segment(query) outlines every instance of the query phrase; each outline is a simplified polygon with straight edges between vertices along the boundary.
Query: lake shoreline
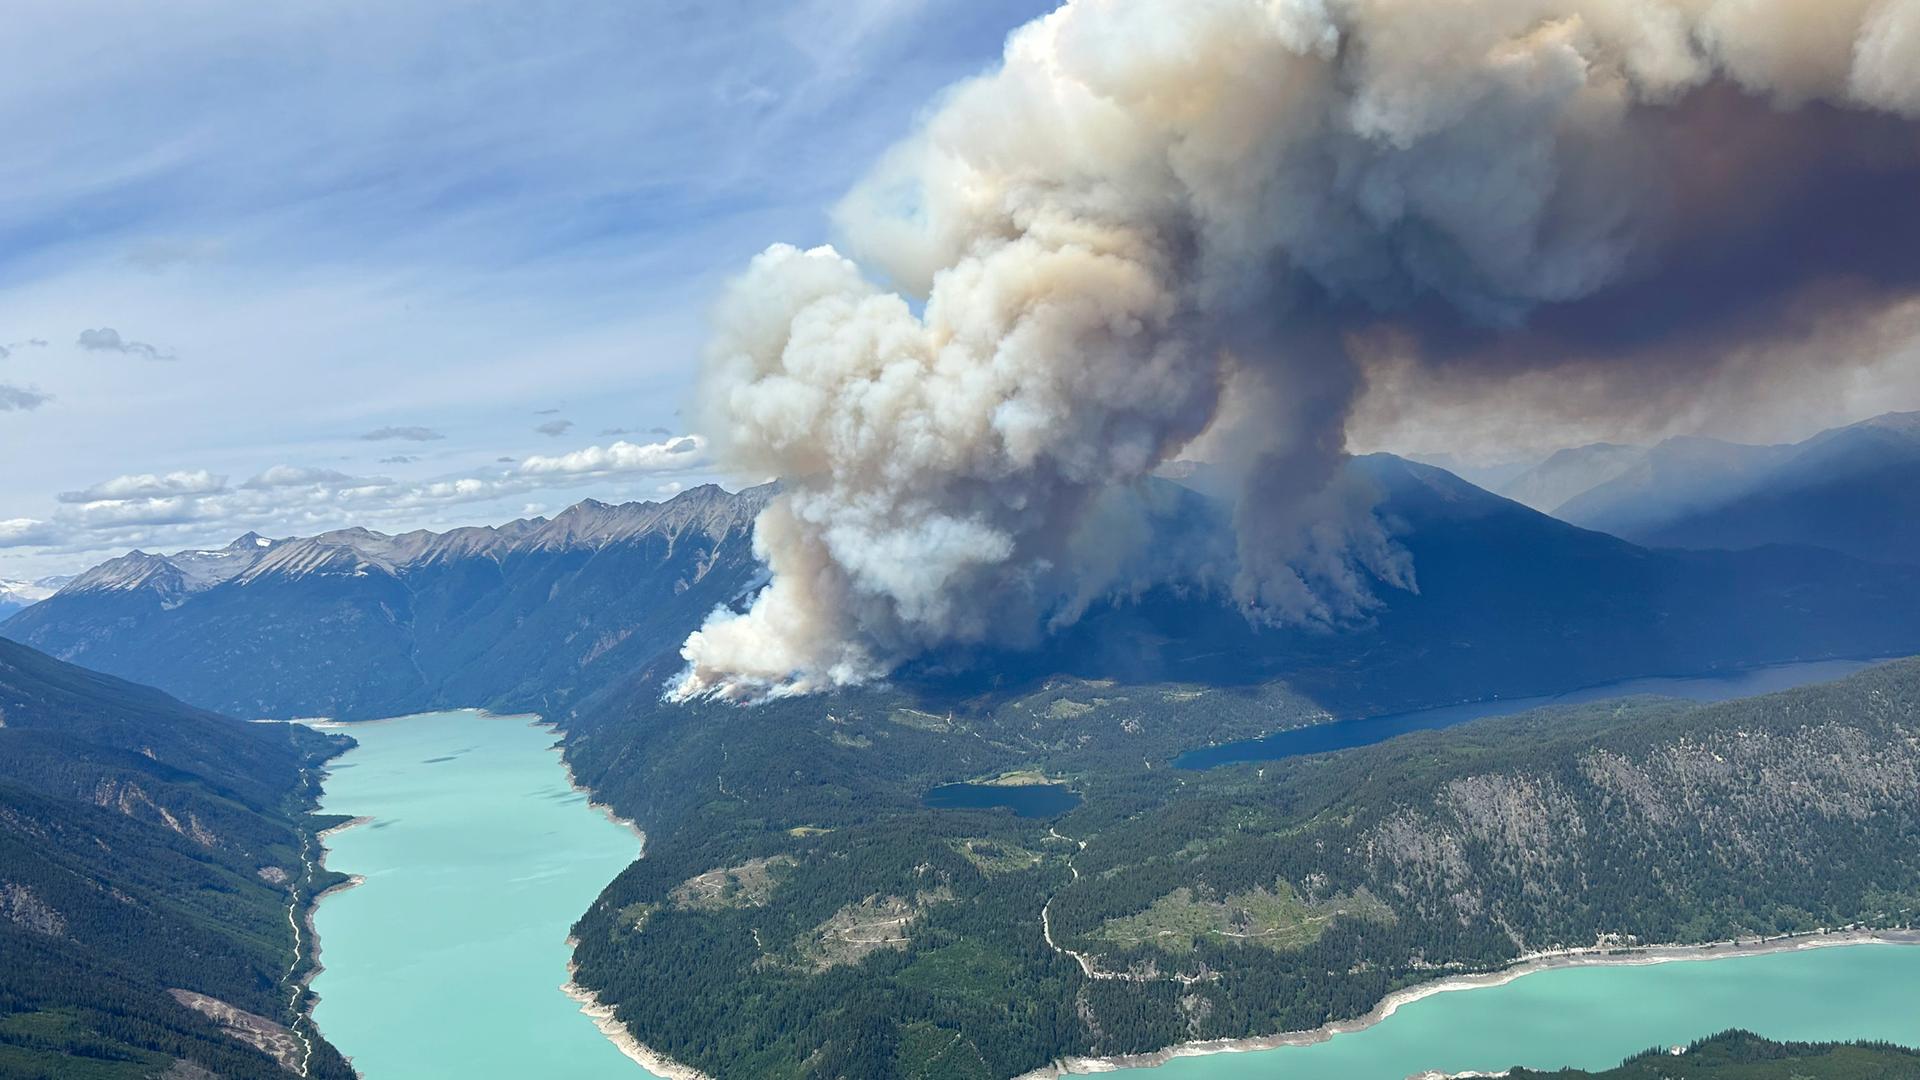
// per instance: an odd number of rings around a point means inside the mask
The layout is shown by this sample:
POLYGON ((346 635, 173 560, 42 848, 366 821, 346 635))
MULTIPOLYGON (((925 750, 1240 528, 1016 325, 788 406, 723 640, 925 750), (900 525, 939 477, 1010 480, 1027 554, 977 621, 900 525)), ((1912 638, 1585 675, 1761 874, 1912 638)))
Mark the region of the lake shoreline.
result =
MULTIPOLYGON (((1065 1058, 1020 1075, 1014 1080, 1057 1080, 1062 1077, 1161 1066, 1177 1058, 1266 1050, 1318 1044, 1339 1035, 1365 1030, 1383 1021, 1404 1006, 1441 993, 1501 986, 1536 972, 1577 967, 1636 966, 1737 957, 1866 944, 1920 945, 1920 930, 1825 930, 1766 938, 1739 939, 1690 945, 1672 944, 1626 947, 1584 947, 1527 954, 1498 970, 1448 976, 1393 991, 1361 1017, 1329 1023, 1315 1029, 1244 1038, 1194 1041, 1139 1054, 1065 1058)), ((1419 1074, 1437 1080, 1450 1076, 1502 1075, 1433 1073, 1419 1074)))
MULTIPOLYGON (((618 1020, 613 1007, 602 1002, 595 991, 577 983, 577 964, 570 958, 567 965, 568 981, 560 987, 562 992, 580 1005, 580 1012, 588 1017, 596 1027, 622 1054, 662 1080, 715 1080, 705 1073, 676 1061, 642 1044, 623 1023, 618 1020)), ((578 939, 570 936, 567 940, 569 950, 577 949, 578 939)))
MULTIPOLYGON (((577 982, 578 966, 572 955, 580 945, 577 938, 570 936, 566 939, 568 981, 559 989, 580 1006, 580 1012, 590 1019, 598 1031, 624 1055, 649 1072, 665 1080, 714 1080, 706 1074, 670 1058, 638 1041, 629 1028, 618 1020, 614 1008, 602 1002, 597 992, 577 982)), ((635 822, 619 815, 610 804, 598 801, 593 790, 578 779, 565 752, 563 736, 549 748, 559 756, 569 787, 587 798, 588 805, 636 837, 641 847, 636 859, 645 858, 647 835, 635 822)), ((554 722, 536 717, 535 726, 550 728, 557 735, 564 736, 564 731, 554 722)))
MULTIPOLYGON (((345 880, 333 884, 313 895, 306 905, 303 919, 308 945, 309 966, 299 983, 306 992, 307 1002, 304 1013, 305 1018, 315 1031, 319 1030, 313 1019, 313 1012, 319 996, 310 989, 312 982, 325 969, 321 958, 322 943, 314 922, 321 902, 329 896, 361 886, 368 880, 363 875, 348 873, 345 880)), ((333 834, 371 823, 374 819, 369 816, 356 816, 346 821, 315 833, 315 841, 319 848, 319 856, 314 865, 315 870, 326 870, 330 851, 325 840, 333 834)))
POLYGON ((592 788, 579 780, 565 752, 564 729, 554 722, 530 713, 533 717, 533 726, 546 728, 559 737, 549 749, 559 756, 568 785, 577 793, 586 796, 589 807, 599 812, 613 823, 631 832, 639 840, 640 852, 635 856, 636 860, 645 857, 647 836, 644 830, 633 820, 620 816, 610 804, 598 800, 592 788))
MULTIPOLYGON (((320 997, 312 988, 313 981, 324 971, 321 940, 315 922, 321 903, 331 895, 358 887, 367 881, 363 875, 347 874, 345 880, 337 882, 312 895, 305 904, 300 921, 305 930, 304 945, 306 967, 295 984, 301 1005, 290 1026, 296 1029, 302 1023, 315 1037, 326 1038, 314 1016, 320 997)), ((344 822, 319 830, 313 834, 313 843, 319 850, 318 857, 311 863, 310 871, 327 870, 326 862, 330 851, 326 844, 327 837, 373 821, 369 816, 355 816, 344 822)), ((341 1056, 352 1069, 352 1058, 341 1051, 341 1056)), ((310 1058, 312 1048, 309 1042, 306 1050, 310 1058)))

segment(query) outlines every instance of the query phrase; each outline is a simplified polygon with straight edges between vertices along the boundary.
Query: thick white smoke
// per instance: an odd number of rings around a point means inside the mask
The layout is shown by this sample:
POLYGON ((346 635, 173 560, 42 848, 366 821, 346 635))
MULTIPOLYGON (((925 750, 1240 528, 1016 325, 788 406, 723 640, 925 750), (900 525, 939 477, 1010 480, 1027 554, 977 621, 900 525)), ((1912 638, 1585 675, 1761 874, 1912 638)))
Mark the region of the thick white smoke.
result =
POLYGON ((1011 35, 1001 69, 962 85, 841 204, 836 220, 857 263, 830 249, 769 248, 726 293, 700 393, 715 451, 740 473, 784 478, 755 535, 773 579, 746 614, 718 612, 683 648, 689 667, 673 694, 747 699, 871 680, 922 648, 1027 633, 1112 582, 1125 538, 1088 525, 1103 494, 1137 481, 1199 440, 1246 483, 1234 594, 1257 619, 1336 621, 1370 605, 1369 580, 1409 586, 1410 570, 1373 520, 1366 495, 1333 485, 1361 375, 1345 344, 1355 320, 1436 303, 1476 326, 1519 325, 1535 307, 1583 298, 1644 268, 1672 235, 1673 144, 1649 118, 1717 79, 1782 109, 1812 101, 1896 111, 1920 109, 1920 0, 1075 0, 1011 35))

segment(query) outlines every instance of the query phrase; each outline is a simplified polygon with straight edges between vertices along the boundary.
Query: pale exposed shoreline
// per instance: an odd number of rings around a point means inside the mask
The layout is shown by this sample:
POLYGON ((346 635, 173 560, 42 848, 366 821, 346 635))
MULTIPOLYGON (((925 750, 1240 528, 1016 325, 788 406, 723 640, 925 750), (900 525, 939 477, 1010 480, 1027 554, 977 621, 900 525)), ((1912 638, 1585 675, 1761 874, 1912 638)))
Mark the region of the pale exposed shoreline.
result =
MULTIPOLYGON (((672 1059, 641 1043, 617 1017, 614 1008, 601 1002, 597 994, 577 981, 578 966, 571 954, 579 945, 578 939, 570 936, 566 940, 569 956, 567 964, 568 980, 561 988, 562 992, 579 1004, 581 1012, 590 1018, 601 1034, 626 1056, 651 1073, 666 1080, 714 1080, 706 1074, 672 1059)), ((617 814, 609 804, 597 801, 592 790, 578 780, 564 751, 564 742, 557 740, 551 748, 560 758, 569 786, 587 797, 588 805, 597 810, 614 823, 630 831, 639 840, 640 850, 635 859, 645 857, 646 833, 634 822, 617 814)), ((536 716, 534 723, 560 733, 559 725, 536 716)))
MULTIPOLYGON (((321 957, 321 944, 314 922, 320 902, 331 895, 363 885, 367 881, 363 875, 349 874, 346 880, 330 886, 314 896, 307 905, 304 921, 307 930, 309 966, 299 983, 307 988, 324 969, 321 957)), ((317 993, 310 998, 306 1013, 310 1024, 314 1005, 317 1001, 317 993)))
MULTIPOLYGON (((708 1074, 673 1060, 640 1043, 626 1026, 617 1019, 614 1008, 601 1002, 596 993, 576 982, 577 966, 570 958, 567 966, 569 979, 561 988, 562 992, 579 1004, 581 1012, 592 1020, 598 1030, 626 1056, 651 1073, 666 1080, 714 1080, 708 1074)), ((578 940, 570 936, 566 941, 570 950, 577 947, 578 940)))
POLYGON ((368 816, 355 816, 347 821, 331 826, 316 833, 315 838, 321 845, 323 849, 321 864, 324 868, 324 851, 326 838, 336 833, 362 825, 370 823, 373 819, 368 816))
MULTIPOLYGON (((1872 943, 1920 945, 1920 930, 1823 930, 1803 934, 1689 945, 1658 945, 1627 948, 1589 947, 1527 954, 1508 967, 1495 971, 1451 976, 1411 986, 1388 995, 1367 1014, 1351 1020, 1337 1021, 1312 1030, 1257 1037, 1193 1042, 1141 1054, 1067 1058, 1021 1075, 1015 1080, 1053 1080, 1060 1077, 1160 1066, 1176 1058, 1264 1050, 1321 1043, 1337 1035, 1360 1031, 1379 1023, 1407 1004, 1442 993, 1504 985, 1532 973, 1554 969, 1593 966, 1640 966, 1679 961, 1696 961, 1872 943)), ((1435 1072, 1423 1075, 1438 1078, 1449 1074, 1435 1072)))
MULTIPOLYGON (((361 886, 367 881, 363 875, 349 873, 345 880, 334 884, 313 895, 306 903, 302 921, 305 927, 309 965, 298 982, 304 993, 305 1003, 301 1017, 314 1033, 324 1036, 313 1017, 320 997, 311 990, 312 983, 324 970, 321 939, 315 924, 321 902, 329 896, 361 886)), ((315 839, 320 850, 314 869, 324 870, 330 850, 325 843, 327 837, 370 822, 372 817, 356 816, 349 820, 316 832, 315 839)), ((343 1053, 350 1065, 352 1060, 343 1053)))

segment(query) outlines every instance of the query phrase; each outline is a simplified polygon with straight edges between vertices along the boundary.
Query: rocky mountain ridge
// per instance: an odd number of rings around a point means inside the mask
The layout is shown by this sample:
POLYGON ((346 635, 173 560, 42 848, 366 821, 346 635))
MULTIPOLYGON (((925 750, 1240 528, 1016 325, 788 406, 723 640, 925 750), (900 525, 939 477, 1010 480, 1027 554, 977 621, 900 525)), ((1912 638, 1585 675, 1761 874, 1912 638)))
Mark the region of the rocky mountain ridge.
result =
POLYGON ((751 522, 772 495, 771 485, 732 494, 709 484, 664 501, 612 505, 588 499, 549 519, 523 519, 500 525, 386 535, 359 527, 275 541, 249 532, 223 548, 161 555, 137 551, 101 564, 7 622, 3 634, 70 661, 163 687, 196 703, 247 716, 331 715, 360 718, 453 704, 544 710, 670 648, 714 606, 735 600, 760 573, 751 553, 751 522))

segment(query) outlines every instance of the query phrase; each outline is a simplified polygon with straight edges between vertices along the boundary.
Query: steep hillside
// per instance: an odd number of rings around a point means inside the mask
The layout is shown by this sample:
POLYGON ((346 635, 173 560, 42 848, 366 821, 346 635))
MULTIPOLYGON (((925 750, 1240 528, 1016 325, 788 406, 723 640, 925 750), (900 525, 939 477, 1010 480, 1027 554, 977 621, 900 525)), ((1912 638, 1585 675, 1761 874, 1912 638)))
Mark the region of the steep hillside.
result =
POLYGON ((274 1077, 305 1059, 312 1077, 350 1077, 345 1061, 301 1019, 304 997, 289 910, 298 912, 324 884, 310 864, 315 767, 345 742, 286 724, 248 724, 188 707, 158 691, 67 665, 14 643, 0 641, 0 956, 0 1076, 125 1077, 173 1076, 274 1077), (253 1031, 243 1040, 210 1016, 222 1003, 249 1015, 253 1031))
POLYGON ((681 733, 623 761, 651 784, 711 774, 677 802, 686 816, 608 889, 577 927, 582 973, 643 1041, 719 1075, 1008 1076, 1066 1054, 1127 1054, 1185 1041, 1302 1030, 1366 1012, 1388 992, 1447 973, 1499 968, 1531 949, 1701 941, 1855 924, 1909 926, 1920 908, 1920 859, 1907 839, 1920 824, 1920 661, 1901 661, 1827 685, 1707 707, 1647 698, 1539 711, 1334 754, 1196 773, 1166 767, 1181 709, 1212 713, 1301 717, 1297 699, 1210 698, 1204 688, 1065 683, 983 714, 931 713, 875 697, 687 718, 681 733), (917 799, 931 777, 1055 778, 1085 798, 1065 814, 1024 820, 1001 810, 928 810, 917 799), (689 758, 688 743, 710 740, 725 751, 689 758))
POLYGON ((516 521, 503 526, 387 536, 358 528, 275 542, 248 533, 224 549, 160 556, 137 552, 102 564, 0 627, 0 633, 76 663, 155 685, 200 705, 243 716, 327 715, 360 719, 446 705, 484 705, 551 710, 677 643, 712 607, 735 598, 758 573, 750 552, 750 523, 769 492, 760 488, 736 496, 705 486, 659 504, 580 503, 551 520, 516 521))

